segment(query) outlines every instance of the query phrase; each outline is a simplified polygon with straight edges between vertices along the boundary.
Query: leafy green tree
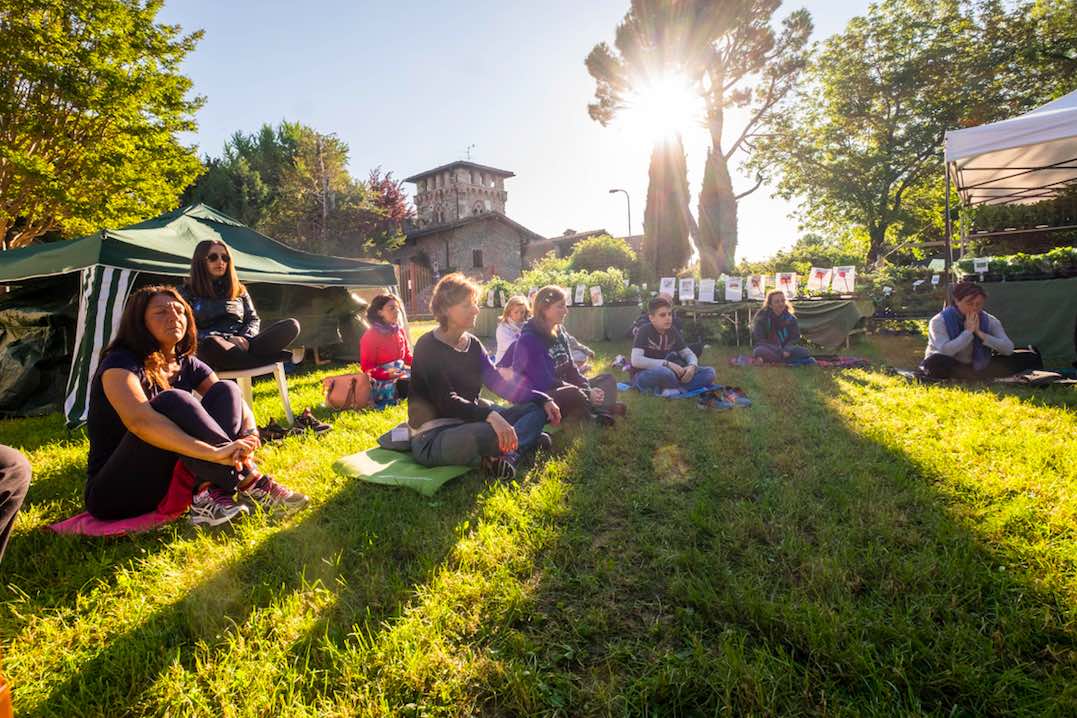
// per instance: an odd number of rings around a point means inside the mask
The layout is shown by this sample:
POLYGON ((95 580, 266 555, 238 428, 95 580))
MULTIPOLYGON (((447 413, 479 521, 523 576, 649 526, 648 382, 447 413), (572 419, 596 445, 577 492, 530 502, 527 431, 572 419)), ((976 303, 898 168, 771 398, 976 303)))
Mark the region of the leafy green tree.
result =
POLYGON ((583 271, 600 271, 611 267, 620 269, 631 275, 637 267, 638 261, 635 253, 623 239, 613 237, 609 235, 600 235, 583 240, 575 245, 569 259, 569 265, 572 270, 583 271))
POLYGON ((174 207, 182 189, 200 172, 196 154, 177 140, 177 133, 196 130, 194 115, 204 100, 188 97, 192 82, 179 71, 180 64, 202 36, 201 32, 182 35, 179 27, 155 22, 162 0, 5 0, 0 9, 0 234, 4 249, 24 246, 48 231, 77 236, 104 225, 122 225, 174 207))
POLYGON ((851 224, 864 229, 868 238, 866 261, 873 262, 889 248, 908 241, 942 240, 943 165, 942 144, 945 130, 993 121, 1025 111, 1046 99, 1044 93, 1056 90, 1019 80, 1026 57, 1015 51, 1014 38, 1025 32, 1027 4, 1009 11, 998 1, 974 3, 968 0, 885 0, 851 21, 843 32, 827 40, 808 68, 804 85, 773 119, 771 132, 758 139, 750 164, 758 171, 777 177, 778 195, 802 201, 801 218, 808 227, 833 232, 851 224))
POLYGON ((642 277, 651 282, 662 276, 669 276, 688 265, 692 251, 689 235, 688 189, 685 154, 680 137, 678 136, 656 146, 652 152, 649 173, 648 193, 644 217, 644 236, 642 248, 642 277))

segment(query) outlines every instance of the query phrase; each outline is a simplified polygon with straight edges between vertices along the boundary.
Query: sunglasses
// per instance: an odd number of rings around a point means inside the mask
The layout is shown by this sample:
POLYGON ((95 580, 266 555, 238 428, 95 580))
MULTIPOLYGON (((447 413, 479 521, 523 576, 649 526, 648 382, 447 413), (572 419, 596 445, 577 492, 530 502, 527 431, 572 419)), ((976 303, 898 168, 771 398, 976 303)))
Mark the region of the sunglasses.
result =
POLYGON ((207 261, 211 262, 222 261, 226 262, 226 263, 230 261, 229 255, 222 253, 221 254, 215 253, 209 253, 206 257, 207 261))

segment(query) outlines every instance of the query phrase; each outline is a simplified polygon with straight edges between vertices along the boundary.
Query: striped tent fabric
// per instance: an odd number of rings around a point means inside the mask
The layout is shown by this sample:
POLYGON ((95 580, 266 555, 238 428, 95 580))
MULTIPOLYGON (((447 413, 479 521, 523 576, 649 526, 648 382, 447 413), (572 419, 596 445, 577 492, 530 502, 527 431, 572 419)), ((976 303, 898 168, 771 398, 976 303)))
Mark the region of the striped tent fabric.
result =
POLYGON ((64 411, 68 428, 76 427, 86 422, 90 381, 96 372, 101 351, 111 340, 119 326, 125 302, 137 272, 101 265, 95 265, 81 270, 79 304, 75 346, 66 392, 64 411))

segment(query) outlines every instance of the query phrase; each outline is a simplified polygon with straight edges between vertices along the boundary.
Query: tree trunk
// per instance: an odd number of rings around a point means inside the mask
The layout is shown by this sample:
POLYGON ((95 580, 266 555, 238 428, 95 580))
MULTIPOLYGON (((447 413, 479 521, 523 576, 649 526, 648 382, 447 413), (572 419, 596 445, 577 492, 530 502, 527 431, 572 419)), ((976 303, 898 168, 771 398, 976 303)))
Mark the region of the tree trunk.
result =
POLYGON ((885 248, 885 237, 887 225, 873 225, 868 228, 869 240, 869 246, 866 259, 867 266, 873 266, 885 248))
POLYGON ((698 247, 700 254, 701 275, 705 277, 717 277, 720 273, 732 271, 737 243, 737 206, 727 162, 721 147, 722 120, 720 116, 710 122, 711 146, 708 151, 699 202, 699 226, 698 247))

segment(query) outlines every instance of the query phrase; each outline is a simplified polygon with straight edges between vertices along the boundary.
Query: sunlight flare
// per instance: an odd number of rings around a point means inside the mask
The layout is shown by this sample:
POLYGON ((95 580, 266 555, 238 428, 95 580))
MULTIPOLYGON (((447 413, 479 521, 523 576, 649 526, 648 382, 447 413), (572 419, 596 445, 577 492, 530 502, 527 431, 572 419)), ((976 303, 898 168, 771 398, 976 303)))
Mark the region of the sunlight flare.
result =
POLYGON ((655 142, 670 138, 678 134, 682 135, 701 124, 704 116, 704 105, 697 87, 687 76, 677 71, 639 81, 627 104, 626 124, 631 132, 648 141, 655 142))

